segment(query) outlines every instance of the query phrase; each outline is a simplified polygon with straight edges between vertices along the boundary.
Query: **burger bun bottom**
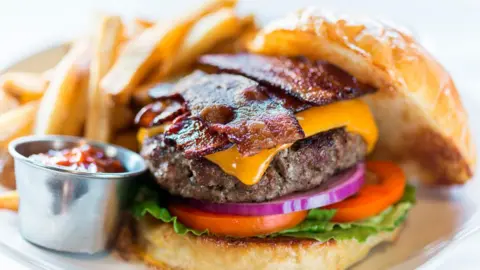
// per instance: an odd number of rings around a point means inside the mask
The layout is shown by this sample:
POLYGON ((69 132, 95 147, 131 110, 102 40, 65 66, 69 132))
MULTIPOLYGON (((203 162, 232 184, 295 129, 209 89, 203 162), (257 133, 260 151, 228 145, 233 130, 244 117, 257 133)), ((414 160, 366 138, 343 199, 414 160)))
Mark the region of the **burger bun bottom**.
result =
POLYGON ((162 223, 152 218, 144 218, 135 225, 137 235, 142 247, 141 256, 145 263, 155 269, 216 270, 231 269, 229 270, 258 269, 284 270, 293 269, 346 269, 365 257, 373 247, 383 242, 391 242, 395 240, 400 230, 400 227, 391 232, 382 232, 369 237, 365 242, 359 242, 355 239, 338 241, 332 240, 323 243, 312 239, 302 239, 286 237, 268 238, 249 238, 245 239, 233 238, 226 238, 207 236, 181 235, 174 232, 171 224, 162 223))

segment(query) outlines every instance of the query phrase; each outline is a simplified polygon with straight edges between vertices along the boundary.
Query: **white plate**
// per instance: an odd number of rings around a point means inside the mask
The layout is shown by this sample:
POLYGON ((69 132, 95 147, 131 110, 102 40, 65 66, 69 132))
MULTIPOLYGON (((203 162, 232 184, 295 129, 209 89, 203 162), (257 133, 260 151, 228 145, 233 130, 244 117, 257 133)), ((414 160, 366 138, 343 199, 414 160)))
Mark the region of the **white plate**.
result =
MULTIPOLYGON (((462 187, 450 189, 443 188, 427 189, 422 187, 418 188, 418 202, 409 215, 404 229, 395 243, 382 245, 374 249, 367 259, 356 265, 353 269, 383 269, 387 268, 412 269, 424 265, 451 243, 462 239, 474 232, 480 223, 478 208, 480 204, 480 181, 473 181, 462 187)), ((452 36, 455 32, 455 23, 436 27, 434 23, 440 23, 444 17, 439 16, 422 17, 421 5, 419 9, 408 10, 413 19, 400 21, 413 29, 415 34, 439 57, 448 63, 463 97, 464 104, 472 117, 471 124, 478 142, 480 142, 480 121, 474 117, 480 114, 480 96, 478 92, 479 85, 473 77, 476 65, 466 68, 464 63, 479 63, 480 58, 476 49, 463 42, 455 45, 462 47, 453 53, 449 50, 447 45, 435 43, 442 41, 445 33, 452 36)), ((30 244, 23 240, 18 232, 16 215, 8 212, 0 212, 0 251, 35 269, 144 269, 143 266, 125 263, 105 254, 93 257, 87 256, 76 256, 48 251, 30 244)), ((60 46, 34 55, 14 65, 11 69, 25 71, 43 71, 53 66, 66 51, 66 46, 60 46)), ((379 2, 372 3, 352 4, 345 1, 323 1, 322 3, 330 7, 351 12, 355 10, 375 15, 382 14, 386 17, 399 18, 396 8, 400 10, 400 6, 393 8, 379 2)), ((266 13, 263 20, 292 9, 292 6, 305 6, 313 1, 291 1, 273 9, 268 0, 260 3, 244 2, 245 10, 257 6, 255 10, 266 13)), ((473 25, 480 25, 480 18, 477 24, 463 27, 464 31, 474 33, 478 30, 473 25)), ((469 39, 463 34, 459 34, 465 38, 469 39)), ((437 1, 429 3, 434 5, 437 1)))

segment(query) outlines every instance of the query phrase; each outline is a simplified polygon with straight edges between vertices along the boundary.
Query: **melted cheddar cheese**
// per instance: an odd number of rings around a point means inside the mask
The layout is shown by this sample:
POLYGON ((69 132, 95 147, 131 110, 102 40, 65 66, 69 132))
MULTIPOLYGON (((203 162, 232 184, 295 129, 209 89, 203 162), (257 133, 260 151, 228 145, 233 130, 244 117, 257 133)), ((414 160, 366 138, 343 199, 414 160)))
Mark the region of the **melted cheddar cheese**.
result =
POLYGON ((164 132, 166 128, 167 125, 164 124, 159 126, 147 128, 140 128, 138 132, 137 133, 137 140, 139 144, 139 145, 143 145, 144 140, 149 137, 151 137, 164 132))
MULTIPOLYGON (((367 142, 368 152, 372 151, 378 138, 378 130, 371 112, 367 104, 360 100, 349 100, 334 103, 324 106, 311 108, 296 114, 299 123, 307 137, 336 128, 345 127, 348 132, 359 134, 367 142)), ((280 151, 288 148, 292 144, 285 144, 274 148, 264 150, 255 155, 246 157, 241 155, 235 146, 226 150, 205 156, 207 159, 216 164, 225 172, 236 177, 243 183, 247 185, 252 185, 257 183, 262 177, 275 155, 280 151)))

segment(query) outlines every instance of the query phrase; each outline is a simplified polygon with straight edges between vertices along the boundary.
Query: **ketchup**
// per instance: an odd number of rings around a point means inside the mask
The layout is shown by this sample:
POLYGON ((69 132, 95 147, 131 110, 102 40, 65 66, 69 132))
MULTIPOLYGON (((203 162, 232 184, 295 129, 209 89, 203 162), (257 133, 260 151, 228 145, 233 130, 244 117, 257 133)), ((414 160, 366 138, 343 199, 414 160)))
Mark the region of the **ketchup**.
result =
POLYGON ((31 159, 46 165, 55 165, 65 167, 67 167, 72 170, 78 171, 95 173, 99 172, 104 173, 118 173, 126 171, 120 161, 116 159, 108 157, 102 149, 96 148, 86 144, 81 146, 73 148, 60 150, 50 150, 46 153, 37 154, 29 157, 31 159))

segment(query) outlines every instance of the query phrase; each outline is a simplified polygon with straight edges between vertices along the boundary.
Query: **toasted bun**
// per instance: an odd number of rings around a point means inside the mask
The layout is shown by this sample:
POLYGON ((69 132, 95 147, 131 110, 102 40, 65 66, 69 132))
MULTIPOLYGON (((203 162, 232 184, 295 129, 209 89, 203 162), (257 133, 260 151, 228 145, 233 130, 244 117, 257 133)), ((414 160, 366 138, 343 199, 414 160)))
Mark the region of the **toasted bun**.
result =
POLYGON ((255 53, 292 56, 301 55, 314 59, 325 60, 338 66, 362 81, 377 87, 380 91, 366 98, 374 113, 380 130, 380 140, 373 156, 377 159, 390 159, 402 164, 409 177, 417 177, 428 183, 437 184, 461 184, 473 176, 476 159, 476 154, 465 112, 453 81, 445 69, 410 36, 383 24, 368 20, 354 20, 350 18, 333 16, 314 9, 305 9, 273 23, 264 28, 254 39, 250 45, 250 50, 255 53))
POLYGON ((279 238, 263 239, 259 238, 235 239, 212 237, 197 237, 190 235, 180 235, 175 233, 170 225, 153 220, 144 218, 137 225, 138 233, 143 239, 143 258, 146 264, 158 269, 209 270, 223 270, 227 268, 231 270, 258 269, 286 270, 291 269, 344 269, 365 257, 372 248, 383 241, 394 241, 400 229, 391 232, 384 232, 368 238, 365 242, 361 243, 355 240, 330 241, 323 243, 314 240, 290 238, 279 238))

